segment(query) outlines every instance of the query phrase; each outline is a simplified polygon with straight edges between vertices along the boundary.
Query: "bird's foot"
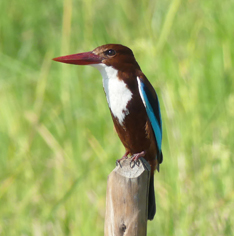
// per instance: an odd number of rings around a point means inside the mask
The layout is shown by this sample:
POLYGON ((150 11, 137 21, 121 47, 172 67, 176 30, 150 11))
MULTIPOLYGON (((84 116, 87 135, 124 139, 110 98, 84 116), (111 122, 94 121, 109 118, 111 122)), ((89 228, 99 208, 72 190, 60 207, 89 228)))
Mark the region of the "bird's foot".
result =
POLYGON ((140 161, 139 163, 139 158, 142 157, 146 156, 145 155, 145 151, 142 151, 142 152, 135 154, 134 155, 130 163, 130 166, 133 168, 135 164, 138 165, 139 165, 140 161))
POLYGON ((142 151, 142 152, 135 154, 134 155, 132 161, 139 161, 137 160, 141 157, 144 157, 145 155, 145 151, 142 151))
POLYGON ((127 151, 126 151, 122 158, 121 158, 117 160, 116 161, 116 165, 117 167, 119 163, 120 164, 121 161, 127 159, 128 158, 128 154, 131 152, 127 151))

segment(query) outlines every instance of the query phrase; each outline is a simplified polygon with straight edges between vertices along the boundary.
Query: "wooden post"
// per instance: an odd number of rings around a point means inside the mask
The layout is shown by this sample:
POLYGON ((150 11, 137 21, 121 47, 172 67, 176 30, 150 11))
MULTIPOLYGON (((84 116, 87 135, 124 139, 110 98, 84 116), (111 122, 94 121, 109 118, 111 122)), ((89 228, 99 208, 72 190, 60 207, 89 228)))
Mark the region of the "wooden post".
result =
POLYGON ((141 157, 138 162, 131 162, 130 158, 122 161, 116 167, 110 174, 108 178, 106 200, 106 206, 105 225, 104 236, 146 236, 147 230, 148 201, 148 197, 150 174, 150 166, 146 160, 141 157))

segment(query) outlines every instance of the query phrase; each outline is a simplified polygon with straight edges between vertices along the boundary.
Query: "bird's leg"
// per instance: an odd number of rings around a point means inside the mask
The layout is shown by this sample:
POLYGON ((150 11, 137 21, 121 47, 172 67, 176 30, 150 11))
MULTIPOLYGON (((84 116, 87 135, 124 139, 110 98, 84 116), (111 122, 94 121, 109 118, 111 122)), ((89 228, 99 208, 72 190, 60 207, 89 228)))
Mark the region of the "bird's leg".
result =
POLYGON ((134 154, 132 161, 138 161, 138 160, 140 157, 144 157, 145 155, 145 151, 142 151, 142 152, 134 154))
POLYGON ((133 167, 135 164, 135 162, 138 166, 139 162, 139 158, 142 157, 146 156, 145 155, 145 151, 142 151, 142 152, 134 154, 132 159, 130 163, 130 167, 131 165, 133 167))
POLYGON ((130 152, 128 151, 126 151, 124 155, 121 157, 123 158, 121 158, 116 161, 116 165, 117 165, 121 162, 120 161, 127 159, 128 155, 130 152))

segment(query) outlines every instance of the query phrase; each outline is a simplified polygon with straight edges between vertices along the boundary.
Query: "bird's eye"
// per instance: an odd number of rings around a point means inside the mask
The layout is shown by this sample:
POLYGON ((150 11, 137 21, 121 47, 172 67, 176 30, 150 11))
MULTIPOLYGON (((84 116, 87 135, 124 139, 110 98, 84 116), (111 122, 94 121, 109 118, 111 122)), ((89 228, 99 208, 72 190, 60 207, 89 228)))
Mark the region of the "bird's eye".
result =
POLYGON ((104 54, 108 56, 114 56, 116 53, 116 51, 112 49, 107 49, 109 50, 104 51, 104 54))

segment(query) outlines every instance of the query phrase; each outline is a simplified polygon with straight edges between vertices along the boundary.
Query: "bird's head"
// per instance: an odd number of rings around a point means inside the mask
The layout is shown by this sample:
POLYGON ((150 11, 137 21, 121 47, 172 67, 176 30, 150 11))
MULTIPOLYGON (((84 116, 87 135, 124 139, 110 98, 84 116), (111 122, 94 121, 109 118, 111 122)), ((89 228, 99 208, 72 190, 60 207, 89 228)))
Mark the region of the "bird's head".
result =
POLYGON ((128 47, 118 44, 108 44, 106 45, 100 46, 96 48, 92 51, 81 53, 64 56, 55 58, 52 60, 64 63, 80 65, 92 65, 97 67, 97 68, 102 65, 104 66, 111 67, 117 70, 124 70, 132 68, 139 69, 141 69, 136 61, 132 51, 128 47))

